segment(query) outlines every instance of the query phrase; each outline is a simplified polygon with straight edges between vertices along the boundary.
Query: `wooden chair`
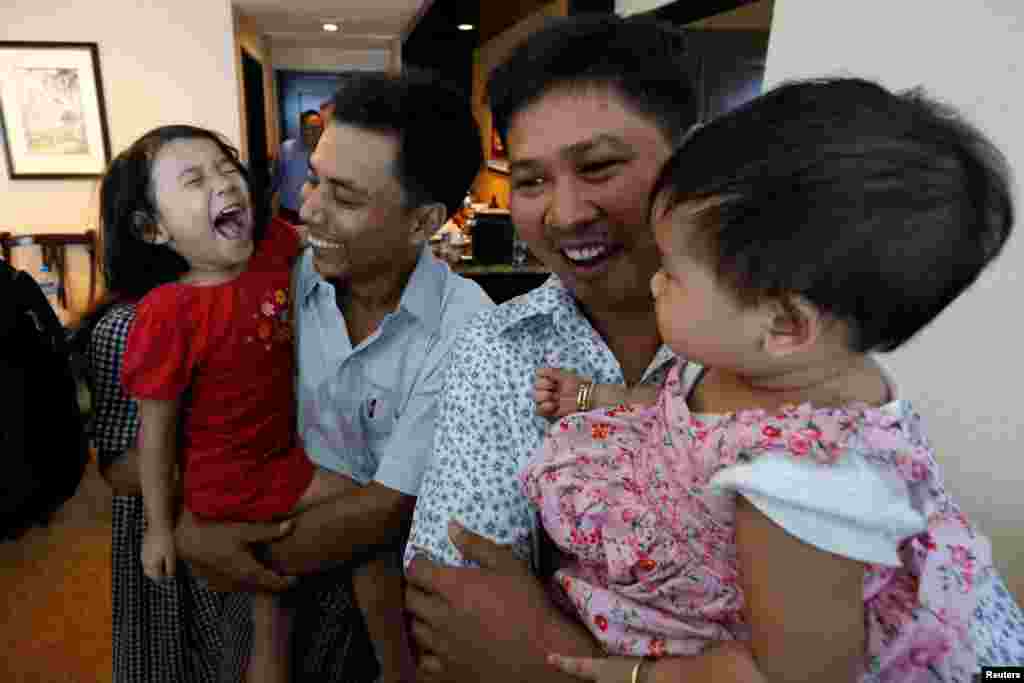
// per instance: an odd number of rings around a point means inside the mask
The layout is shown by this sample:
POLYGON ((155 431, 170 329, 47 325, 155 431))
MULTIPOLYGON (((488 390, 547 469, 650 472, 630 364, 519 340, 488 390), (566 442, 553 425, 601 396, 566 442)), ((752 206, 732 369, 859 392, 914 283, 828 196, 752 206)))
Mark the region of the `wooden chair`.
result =
POLYGON ((73 245, 84 245, 89 255, 90 268, 88 306, 94 304, 98 264, 97 249, 97 238, 95 230, 89 230, 84 233, 78 234, 69 233, 13 234, 9 232, 0 232, 0 246, 4 260, 11 262, 12 249, 16 247, 37 245, 41 247, 43 264, 57 271, 59 282, 57 295, 59 306, 68 309, 67 292, 66 247, 73 245))

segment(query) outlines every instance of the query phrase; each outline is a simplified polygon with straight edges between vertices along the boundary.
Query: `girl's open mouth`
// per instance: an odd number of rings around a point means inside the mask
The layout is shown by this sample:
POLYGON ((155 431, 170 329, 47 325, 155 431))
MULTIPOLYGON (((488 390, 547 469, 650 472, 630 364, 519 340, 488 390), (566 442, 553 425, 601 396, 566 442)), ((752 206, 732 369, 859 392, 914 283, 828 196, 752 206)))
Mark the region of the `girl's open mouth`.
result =
POLYGON ((251 238, 252 228, 252 220, 250 210, 240 205, 233 205, 222 208, 215 217, 213 223, 214 232, 225 239, 234 240, 246 240, 251 238))

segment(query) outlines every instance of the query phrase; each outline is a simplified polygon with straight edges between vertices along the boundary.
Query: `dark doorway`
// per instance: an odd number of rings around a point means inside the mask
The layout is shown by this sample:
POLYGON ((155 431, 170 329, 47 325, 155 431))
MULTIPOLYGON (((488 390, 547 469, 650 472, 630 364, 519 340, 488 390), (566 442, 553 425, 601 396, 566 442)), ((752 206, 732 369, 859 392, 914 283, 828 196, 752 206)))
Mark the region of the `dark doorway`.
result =
POLYGON ((270 176, 267 148, 266 119, 263 65, 243 48, 242 53, 245 100, 245 110, 249 159, 248 167, 254 196, 261 197, 269 204, 268 191, 270 176))
POLYGON ((473 53, 478 44, 478 39, 481 3, 468 0, 434 0, 414 29, 407 37, 402 46, 402 67, 415 67, 435 72, 468 95, 472 92, 473 53), (473 30, 463 31, 458 28, 461 23, 474 26, 473 30))
POLYGON ((301 112, 309 110, 317 111, 321 104, 333 97, 338 88, 341 73, 331 72, 276 71, 279 100, 281 141, 298 138, 300 134, 299 119, 301 112))

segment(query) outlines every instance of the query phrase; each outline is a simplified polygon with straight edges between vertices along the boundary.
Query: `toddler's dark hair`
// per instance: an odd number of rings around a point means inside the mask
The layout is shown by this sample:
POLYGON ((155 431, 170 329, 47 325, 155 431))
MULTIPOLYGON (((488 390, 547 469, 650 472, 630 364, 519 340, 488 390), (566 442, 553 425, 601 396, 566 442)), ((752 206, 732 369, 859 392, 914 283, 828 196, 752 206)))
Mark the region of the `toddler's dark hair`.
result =
POLYGON ((692 132, 664 167, 652 191, 652 210, 667 210, 692 201, 715 200, 699 215, 692 248, 715 267, 718 276, 747 304, 799 294, 821 310, 849 324, 851 348, 859 352, 895 350, 925 326, 973 282, 1007 242, 1013 222, 1012 179, 1007 160, 983 134, 948 107, 926 97, 918 89, 897 95, 874 83, 852 77, 787 83, 692 132))

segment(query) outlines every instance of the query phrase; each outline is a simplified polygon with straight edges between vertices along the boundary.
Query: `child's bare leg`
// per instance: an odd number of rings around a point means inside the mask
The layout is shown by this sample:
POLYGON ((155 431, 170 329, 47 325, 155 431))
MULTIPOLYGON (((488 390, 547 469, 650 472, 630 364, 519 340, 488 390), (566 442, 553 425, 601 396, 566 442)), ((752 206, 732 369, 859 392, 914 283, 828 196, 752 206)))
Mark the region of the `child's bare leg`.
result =
POLYGON ((380 683, 412 683, 415 679, 415 667, 405 627, 404 615, 403 582, 397 557, 394 557, 394 551, 386 551, 353 571, 353 587, 357 603, 362 613, 381 668, 380 683))
POLYGON ((290 646, 292 622, 292 615, 290 609, 282 605, 276 595, 269 593, 256 593, 252 595, 253 623, 253 642, 245 679, 246 683, 288 683, 291 677, 290 664, 290 646))
MULTIPOLYGON (((245 678, 246 683, 289 683, 291 676, 290 642, 293 621, 291 610, 283 606, 277 596, 267 593, 257 593, 252 595, 253 623, 253 643, 245 678)), ((321 503, 340 494, 357 489, 358 485, 348 477, 317 467, 312 481, 290 513, 295 514, 321 503)))

